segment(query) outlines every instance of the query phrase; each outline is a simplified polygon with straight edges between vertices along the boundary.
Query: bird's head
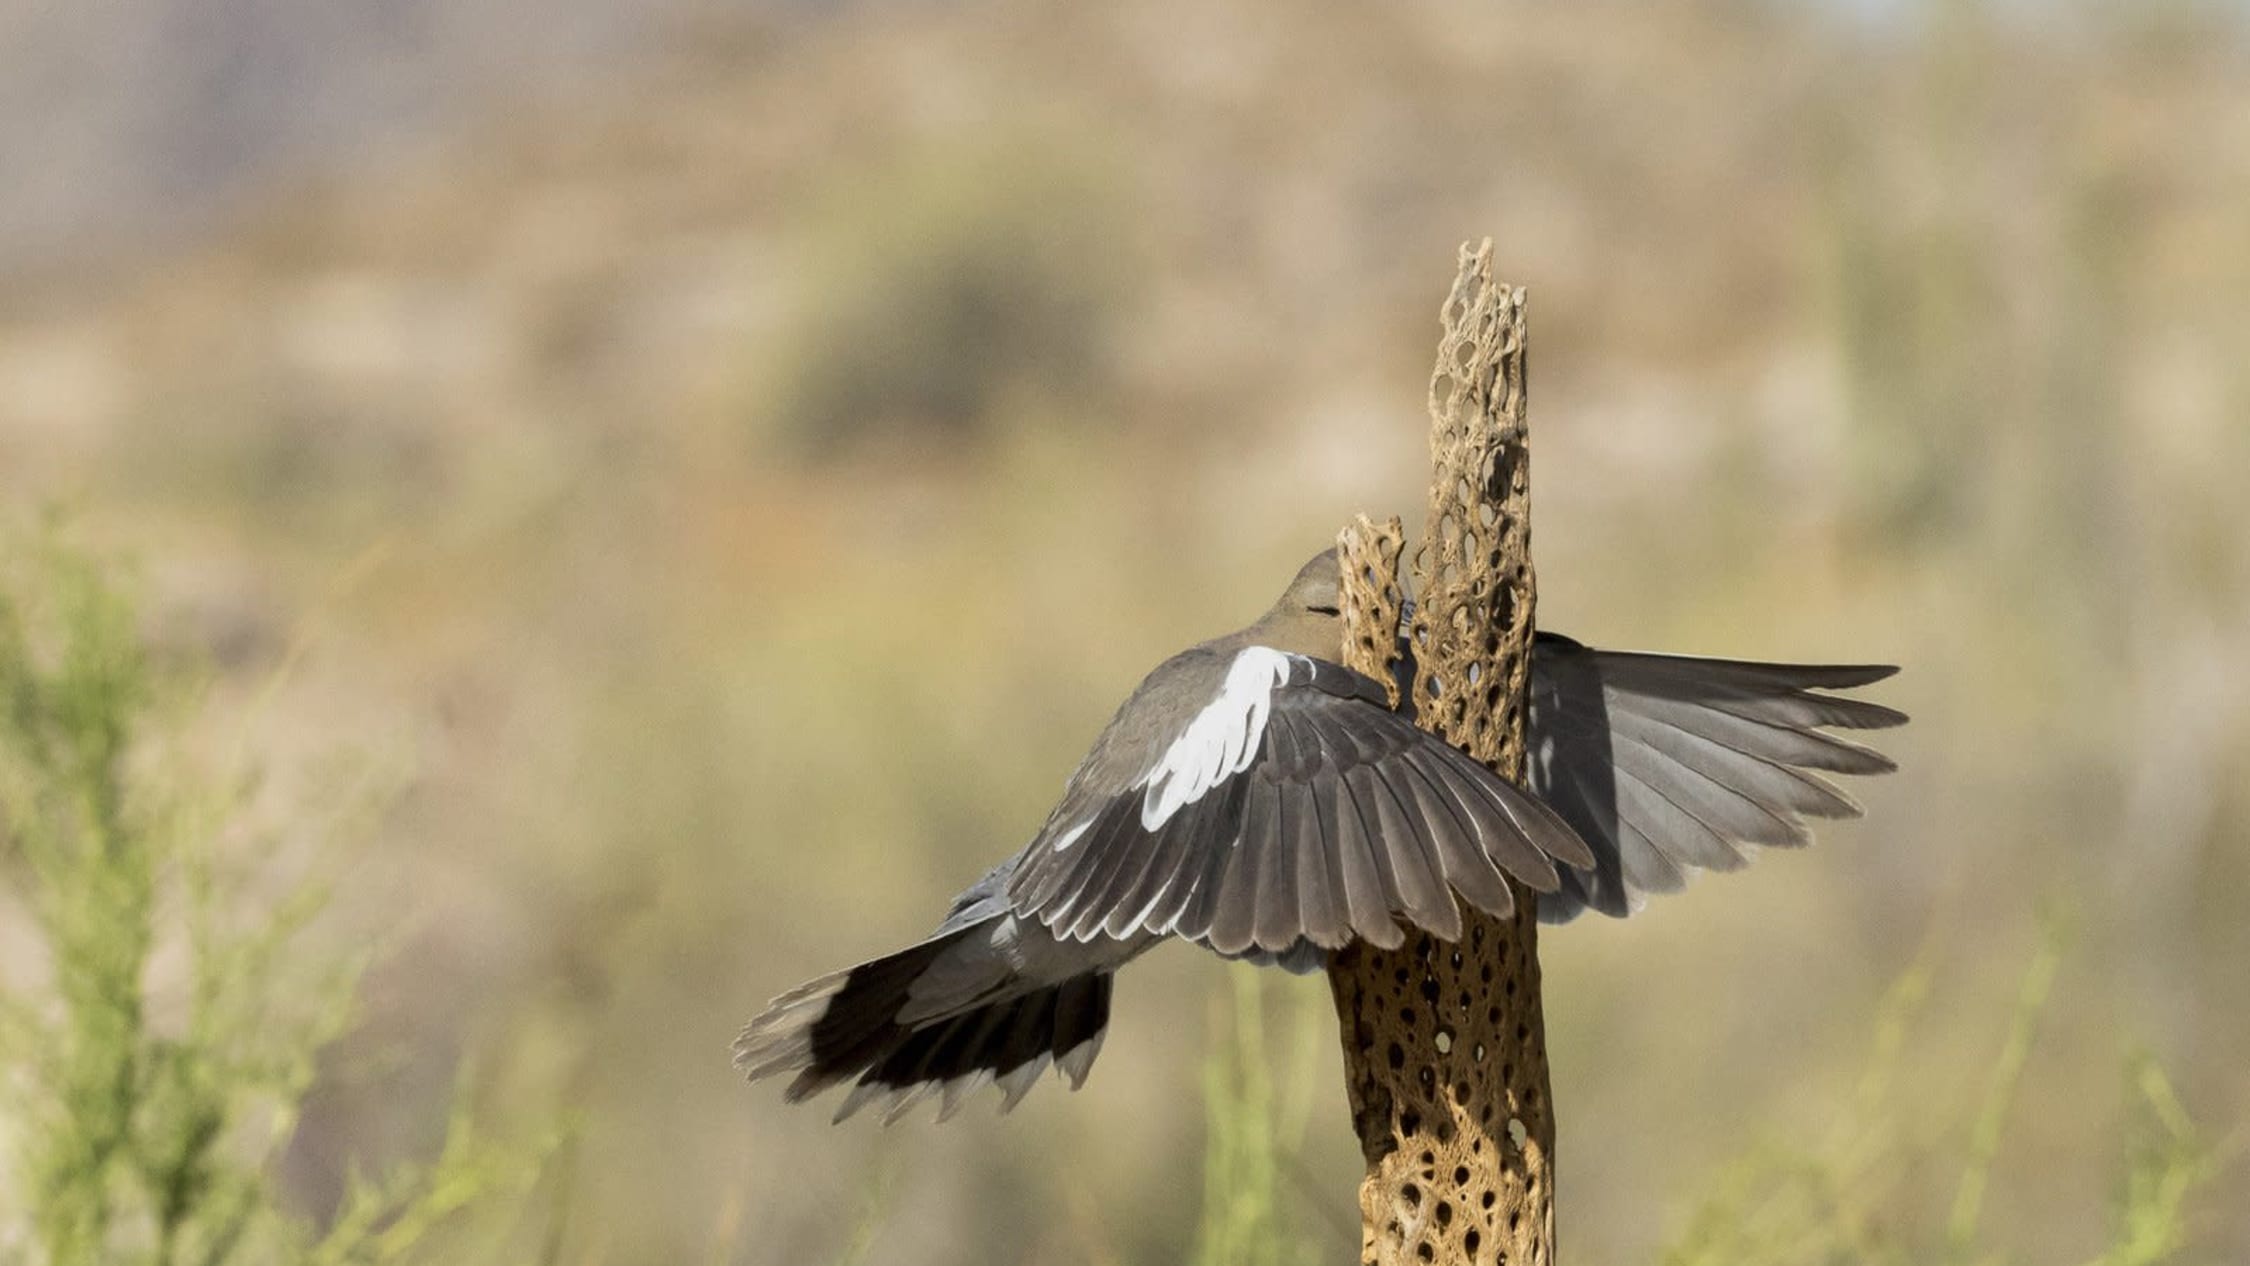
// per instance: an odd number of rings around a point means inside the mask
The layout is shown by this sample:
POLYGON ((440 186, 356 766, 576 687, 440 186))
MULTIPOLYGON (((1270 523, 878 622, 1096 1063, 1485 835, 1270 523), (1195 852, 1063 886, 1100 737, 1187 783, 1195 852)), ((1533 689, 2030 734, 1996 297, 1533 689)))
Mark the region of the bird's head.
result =
POLYGON ((1258 643, 1284 650, 1334 661, 1342 651, 1341 600, 1341 574, 1337 551, 1331 548, 1305 563, 1272 607, 1249 632, 1258 643))
POLYGON ((1338 549, 1331 547, 1304 564, 1276 604, 1275 611, 1333 619, 1340 618, 1341 590, 1341 575, 1338 549))

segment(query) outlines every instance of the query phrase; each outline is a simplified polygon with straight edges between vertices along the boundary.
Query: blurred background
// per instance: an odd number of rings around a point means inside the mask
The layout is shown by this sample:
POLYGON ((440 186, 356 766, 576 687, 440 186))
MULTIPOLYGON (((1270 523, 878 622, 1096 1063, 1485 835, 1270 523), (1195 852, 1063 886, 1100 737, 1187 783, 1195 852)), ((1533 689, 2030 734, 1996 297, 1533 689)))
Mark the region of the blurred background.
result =
MULTIPOLYGON (((1111 1040, 1083 1093, 1043 1086, 1012 1116, 837 1128, 728 1069, 730 1037, 776 991, 921 934, 954 891, 1025 838, 1107 712, 1163 654, 1244 621, 1355 511, 1421 516, 1426 376, 1457 242, 1491 234, 1501 275, 1530 288, 1540 622, 1598 645, 1908 666, 1875 696, 1912 713, 1895 778, 1854 787, 1870 817, 1618 921, 1555 929, 1543 941, 1561 1139, 1563 1240, 1575 1262, 1653 1261, 1748 1150, 1819 1140, 1862 1080, 1891 983, 1921 963, 1929 996, 1903 1038, 1897 1217, 1945 1220, 1950 1177, 1920 1196, 1917 1164, 1971 1135, 2043 925, 2068 929, 2053 991, 1996 1154, 1985 1218, 2017 1262, 2085 1262, 2108 1244, 2143 1052, 2214 1138, 2250 1111, 2250 426, 2250 11, 2212 3, 1447 3, 1319 7, 1250 0, 1071 6, 1025 1, 556 0, 144 0, 0 9, 0 496, 71 508, 82 533, 138 563, 157 645, 209 667, 222 711, 289 669, 254 744, 279 781, 345 753, 406 770, 320 937, 397 936, 283 1161, 286 1189, 317 1216, 350 1168, 432 1148, 465 1063, 504 1120, 569 1112, 577 1140, 542 1179, 534 1234, 563 1262, 1177 1262, 1205 1216, 1206 1050, 1231 1039, 1230 969, 1176 949, 1127 975, 1111 1040)), ((1348 1253, 1357 1167, 1322 983, 1272 985, 1266 1050, 1311 1089, 1279 1216, 1329 1261, 1348 1253)), ((2250 1208, 2221 1197, 2191 1214, 2203 1261, 2250 1259, 2250 1208)))

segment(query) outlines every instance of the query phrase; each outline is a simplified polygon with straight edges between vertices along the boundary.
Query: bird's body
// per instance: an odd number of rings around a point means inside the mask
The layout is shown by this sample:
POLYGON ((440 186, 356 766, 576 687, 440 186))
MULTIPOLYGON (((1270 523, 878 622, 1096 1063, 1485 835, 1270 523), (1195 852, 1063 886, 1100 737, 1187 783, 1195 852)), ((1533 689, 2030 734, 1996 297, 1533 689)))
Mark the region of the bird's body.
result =
POLYGON ((1459 899, 1495 915, 1514 908, 1509 883, 1538 894, 1541 918, 1560 922, 1587 908, 1623 916, 1648 893, 1677 890, 1689 869, 1738 869, 1748 847, 1806 843, 1801 817, 1852 817, 1858 806, 1810 770, 1870 774, 1891 768, 1886 758, 1821 730, 1891 726, 1905 718, 1878 705, 1813 692, 1879 681, 1890 668, 1794 666, 1596 651, 1542 632, 1533 647, 1526 788, 1517 788, 1391 709, 1382 685, 1343 666, 1334 552, 1315 557, 1258 623, 1183 651, 1151 672, 1102 731, 1030 844, 963 892, 930 939, 783 994, 737 1040, 735 1062, 753 1078, 793 1071, 792 1100, 856 1078, 837 1118, 882 1099, 890 1120, 936 1090, 948 1115, 984 1081, 998 1081, 1011 1107, 1051 1061, 1078 1085, 1100 1047, 1114 972, 1165 938, 1181 938, 1228 957, 1310 971, 1353 940, 1395 947, 1409 924, 1450 940, 1460 933, 1459 899))

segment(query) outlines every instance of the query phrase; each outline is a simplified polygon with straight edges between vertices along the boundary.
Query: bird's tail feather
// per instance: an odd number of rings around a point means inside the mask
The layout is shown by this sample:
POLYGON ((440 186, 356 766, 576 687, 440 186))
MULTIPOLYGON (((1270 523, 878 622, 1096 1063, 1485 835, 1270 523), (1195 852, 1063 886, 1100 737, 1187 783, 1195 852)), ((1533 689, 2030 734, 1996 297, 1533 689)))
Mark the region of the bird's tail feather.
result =
POLYGON ((933 1091, 941 1095, 940 1121, 950 1117, 973 1092, 992 1081, 1004 1091, 1003 1112, 1015 1106, 1051 1062, 1077 1087, 1089 1072, 1107 1028, 1113 976, 1107 972, 1091 972, 1048 987, 1013 980, 955 1009, 901 1021, 914 984, 960 941, 980 930, 974 925, 801 986, 779 997, 744 1030, 734 1045, 734 1063, 752 1080, 785 1072, 797 1073, 785 1096, 795 1102, 857 1078, 835 1115, 839 1121, 880 1100, 885 1123, 896 1120, 933 1091))

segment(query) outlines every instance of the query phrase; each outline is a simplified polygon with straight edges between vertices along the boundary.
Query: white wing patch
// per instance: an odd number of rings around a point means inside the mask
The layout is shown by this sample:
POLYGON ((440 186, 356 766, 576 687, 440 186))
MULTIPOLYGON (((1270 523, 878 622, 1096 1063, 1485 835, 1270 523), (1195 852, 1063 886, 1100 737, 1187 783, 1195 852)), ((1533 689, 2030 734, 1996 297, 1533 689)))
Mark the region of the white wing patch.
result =
POLYGON ((1259 645, 1242 649, 1232 662, 1218 696, 1196 716, 1137 785, 1146 785, 1140 819, 1144 831, 1157 831, 1182 806, 1194 802, 1221 781, 1247 769, 1261 746, 1274 688, 1287 681, 1292 661, 1302 658, 1259 645))

